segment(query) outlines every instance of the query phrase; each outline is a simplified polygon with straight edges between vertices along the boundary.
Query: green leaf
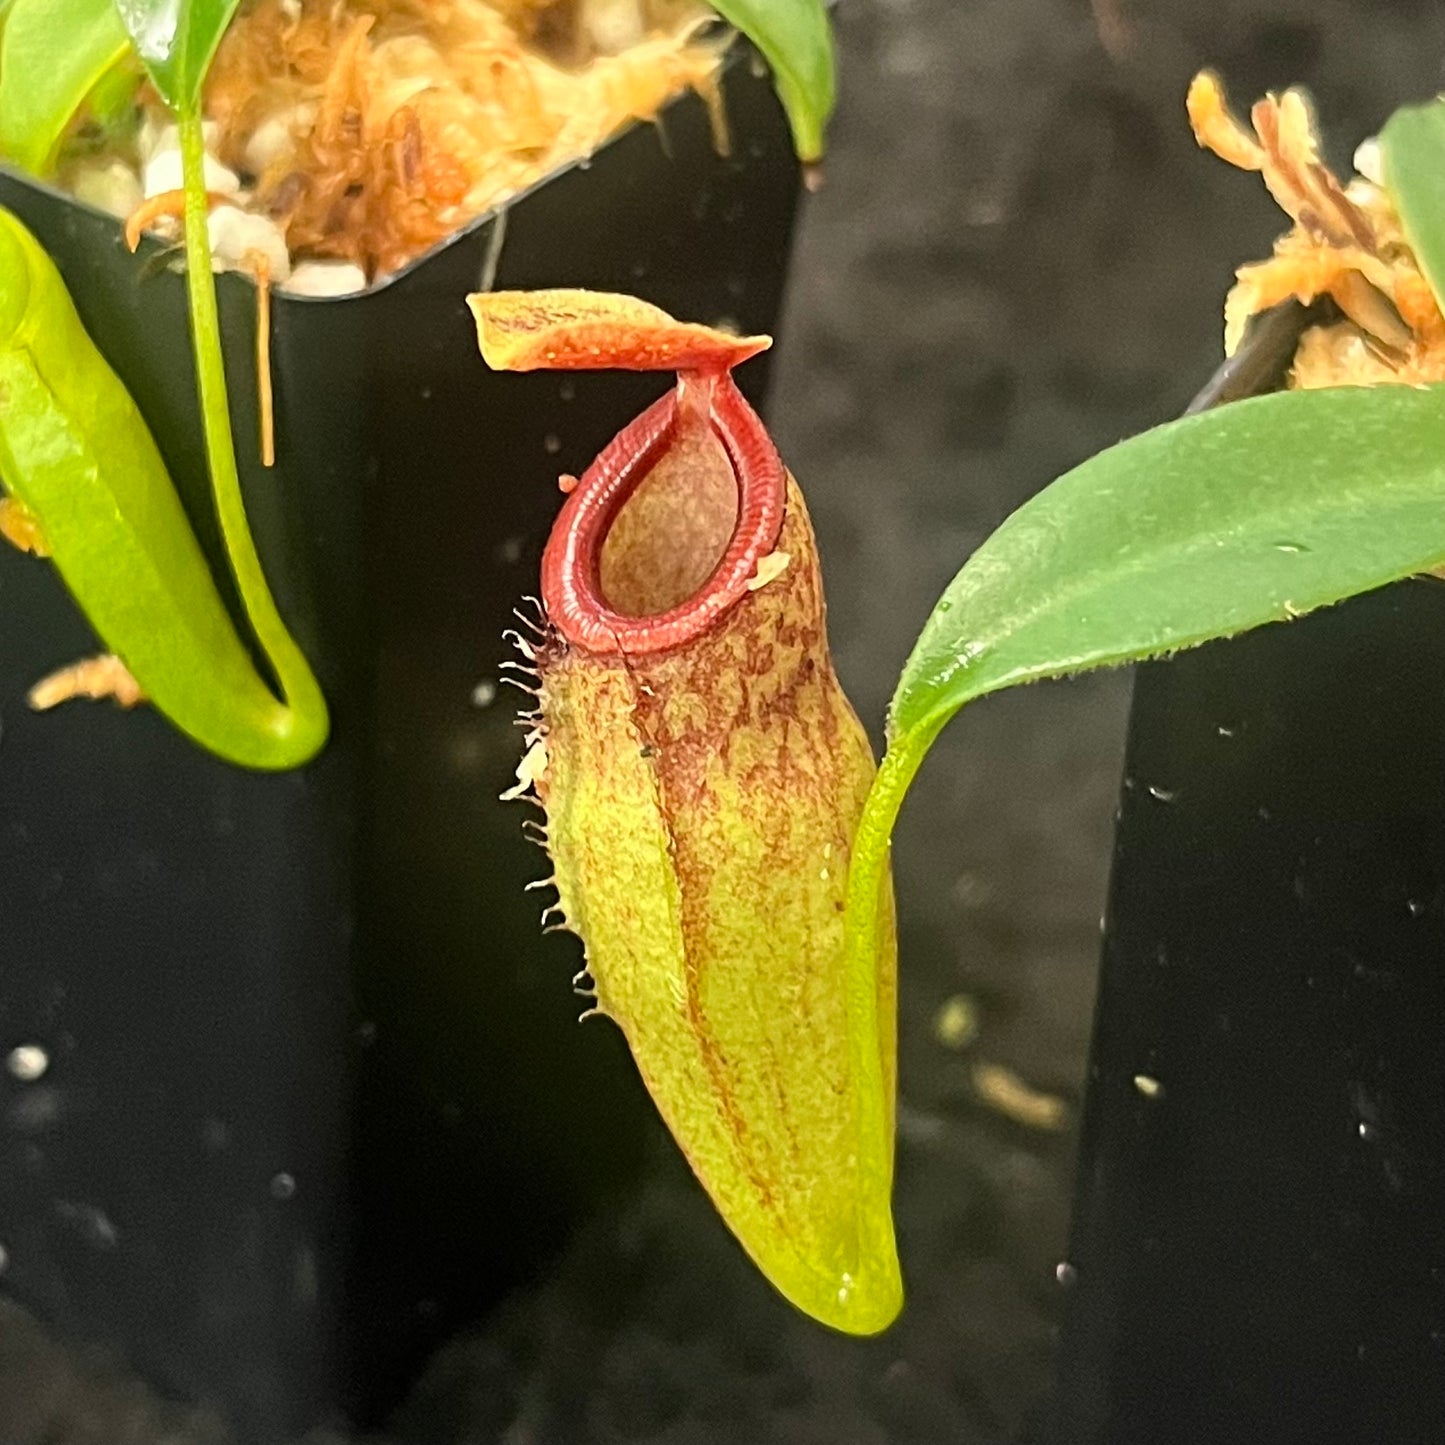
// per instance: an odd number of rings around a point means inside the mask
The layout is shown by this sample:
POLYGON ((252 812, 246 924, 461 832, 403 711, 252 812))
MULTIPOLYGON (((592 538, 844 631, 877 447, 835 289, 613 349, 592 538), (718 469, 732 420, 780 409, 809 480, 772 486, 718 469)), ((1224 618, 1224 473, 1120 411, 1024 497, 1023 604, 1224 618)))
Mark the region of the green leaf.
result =
POLYGON ((1401 220, 1404 234, 1438 302, 1445 306, 1445 100, 1436 100, 1425 104, 1402 108, 1389 118, 1379 137, 1383 168, 1383 180, 1401 220))
POLYGON ((109 0, 11 0, 0 37, 0 153, 24 169, 43 176, 51 168, 64 133, 94 88, 124 59, 130 48, 127 34, 109 0))
POLYGON ((87 336, 57 270, 33 236, 12 216, 0 209, 0 482, 36 519, 58 571, 107 648, 120 656, 159 711, 194 740, 231 762, 259 769, 292 768, 312 757, 325 741, 328 715, 315 682, 277 666, 288 695, 285 704, 274 697, 233 625, 152 436, 126 389, 87 336))
POLYGON ((204 183, 204 139, 199 110, 191 107, 179 113, 184 193, 183 231, 187 258, 187 284, 193 346, 212 492, 227 556, 251 630, 264 652, 285 700, 285 728, 305 736, 313 753, 324 743, 330 725, 325 701, 308 661, 292 636, 273 599, 246 515, 233 440, 208 225, 209 204, 204 183))
POLYGON ((805 163, 820 161, 824 148, 824 130, 835 103, 835 62, 831 26, 822 0, 713 0, 714 8, 756 46, 771 66, 777 91, 789 118, 798 155, 805 163))
POLYGON ((931 615, 904 670, 890 713, 894 735, 908 732, 980 695, 1015 683, 1155 655, 1310 610, 1445 561, 1445 388, 1380 387, 1282 393, 1253 399, 1164 425, 1110 449, 1068 473, 1008 519, 969 560, 931 615))
POLYGON ((215 53, 240 0, 114 0, 115 6, 154 85, 164 102, 180 115, 199 109, 201 86, 215 53))
POLYGON ((209 205, 204 180, 205 153, 201 117, 201 92, 206 73, 239 0, 115 0, 115 5, 133 41, 138 56, 162 98, 177 116, 181 146, 184 199, 183 228, 192 341, 212 493, 227 557, 248 622, 273 671, 284 700, 277 727, 303 736, 313 753, 324 742, 328 725, 326 705, 316 679, 274 602, 246 516, 232 433, 208 226, 209 205))
POLYGON ((1015 684, 1153 657, 1297 615, 1445 563, 1445 386, 1388 386, 1276 393, 1184 418, 1119 444, 1063 476, 1011 516, 971 557, 931 614, 902 675, 891 709, 889 746, 855 838, 848 902, 848 981, 854 1032, 869 1028, 871 940, 893 823, 912 779, 940 730, 966 702, 1015 684))

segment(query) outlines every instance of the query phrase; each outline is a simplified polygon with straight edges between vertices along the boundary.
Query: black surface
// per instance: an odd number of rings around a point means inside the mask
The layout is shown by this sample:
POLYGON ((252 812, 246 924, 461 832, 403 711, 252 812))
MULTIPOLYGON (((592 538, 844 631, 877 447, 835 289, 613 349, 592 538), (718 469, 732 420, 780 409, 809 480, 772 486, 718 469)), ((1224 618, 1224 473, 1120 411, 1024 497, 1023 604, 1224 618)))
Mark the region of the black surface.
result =
MULTIPOLYGON (((478 286, 496 237, 489 221, 367 297, 328 303, 276 297, 274 343, 279 467, 268 475, 255 462, 251 290, 233 277, 221 283, 243 482, 270 576, 322 679, 335 714, 335 738, 317 764, 284 777, 247 776, 200 753, 152 713, 75 704, 35 717, 22 701, 31 682, 97 647, 50 567, 0 548, 0 938, 0 1049, 35 1043, 52 1057, 43 1081, 0 1083, 0 1226, 7 1291, 62 1335, 107 1345, 159 1389, 215 1407, 242 1439, 269 1445, 352 1406, 364 1416, 389 1406, 430 1348, 545 1259, 582 1212, 635 1172, 653 1116, 613 1031, 576 1028, 576 1008, 552 982, 526 882, 546 869, 520 835, 521 812, 497 802, 518 754, 511 693, 495 687, 511 612, 534 576, 563 461, 592 454, 670 381, 663 377, 493 376, 480 363, 464 295, 478 286), (491 706, 473 700, 479 682, 501 693, 491 706)), ((740 62, 726 84, 735 157, 716 156, 701 103, 691 98, 510 207, 494 276, 498 286, 565 284, 636 292, 688 318, 775 329, 798 184, 785 127, 768 83, 740 62)), ((0 195, 57 258, 92 334, 131 387, 209 537, 179 275, 123 253, 114 224, 2 175, 0 195)), ((739 378, 756 399, 767 380, 766 360, 739 378)))
POLYGON ((1137 676, 1083 1131, 1059 1396, 1059 1442, 1197 1445, 1430 1445, 1445 1438, 1445 716, 1445 582, 1410 581, 1307 619, 1141 668, 1137 676))

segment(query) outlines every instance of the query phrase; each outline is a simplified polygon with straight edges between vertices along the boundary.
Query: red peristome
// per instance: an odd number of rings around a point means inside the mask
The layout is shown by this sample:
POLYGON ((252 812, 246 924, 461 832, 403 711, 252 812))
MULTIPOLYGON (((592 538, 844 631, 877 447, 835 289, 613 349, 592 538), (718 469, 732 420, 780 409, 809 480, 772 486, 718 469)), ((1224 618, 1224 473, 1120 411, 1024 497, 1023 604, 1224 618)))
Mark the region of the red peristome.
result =
POLYGON ((614 438, 587 470, 568 497, 552 531, 542 559, 542 598, 551 622, 568 642, 594 653, 637 656, 673 649, 694 640, 745 595, 762 559, 774 550, 782 527, 787 483, 781 459, 761 422, 725 370, 679 377, 680 383, 614 438), (627 617, 608 606, 600 587, 601 548, 620 511, 684 425, 703 418, 726 455, 738 488, 738 515, 731 539, 707 582, 687 600, 665 612, 645 617, 627 617))

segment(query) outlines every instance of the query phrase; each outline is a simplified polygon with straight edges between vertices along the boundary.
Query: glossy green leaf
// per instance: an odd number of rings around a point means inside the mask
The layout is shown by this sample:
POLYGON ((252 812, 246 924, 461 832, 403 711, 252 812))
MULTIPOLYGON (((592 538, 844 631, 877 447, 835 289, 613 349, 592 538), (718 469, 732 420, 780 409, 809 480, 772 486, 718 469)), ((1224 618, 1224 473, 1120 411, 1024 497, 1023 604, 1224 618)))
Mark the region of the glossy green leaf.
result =
POLYGON ((1445 388, 1384 387, 1284 393, 1249 400, 1156 428, 1084 463, 1012 515, 970 559, 929 619, 902 676, 890 714, 893 733, 906 733, 986 692, 1039 677, 1155 655, 1310 610, 1445 561, 1445 388))
POLYGON ((56 568, 106 646, 122 659, 156 707, 192 739, 230 761, 260 769, 291 768, 313 756, 327 737, 326 709, 308 671, 300 679, 284 657, 277 669, 288 692, 284 704, 272 695, 235 630, 153 439, 128 392, 89 339, 50 258, 15 218, 0 210, 0 483, 37 518, 56 568))
POLYGON ((199 108, 201 87, 215 53, 240 0, 113 0, 139 56, 163 101, 180 115, 199 108))
POLYGON ((835 57, 830 23, 822 0, 713 0, 715 10, 752 41, 771 66, 777 91, 787 113, 800 159, 810 163, 821 159, 824 148, 824 131, 835 102, 835 57))
POLYGON ((1383 168, 1383 180, 1400 217, 1406 237, 1438 302, 1445 298, 1445 100, 1397 109, 1387 122, 1379 137, 1383 168))
POLYGON ((26 170, 43 175, 51 168, 64 133, 94 89, 129 54, 130 42, 110 0, 12 0, 0 34, 0 154, 26 170))
POLYGON ((866 1037, 871 1018, 870 941, 893 821, 926 752, 950 718, 968 701, 1013 685, 1153 657, 1291 617, 1445 563, 1445 386, 1278 392, 1166 424, 1105 451, 1059 479, 1015 513, 977 550, 940 599, 905 668, 891 708, 889 746, 856 835, 848 901, 849 981, 856 1037, 866 1037))
POLYGON ((305 742, 277 766, 293 766, 321 748, 328 730, 327 708, 314 676, 275 605, 246 517, 232 434, 208 227, 209 206, 204 179, 205 154, 201 118, 201 90, 207 70, 239 0, 114 0, 136 52, 161 97, 177 116, 181 146, 184 196, 183 223, 191 330, 212 494, 227 556, 250 627, 279 684, 285 704, 271 700, 278 729, 305 742))

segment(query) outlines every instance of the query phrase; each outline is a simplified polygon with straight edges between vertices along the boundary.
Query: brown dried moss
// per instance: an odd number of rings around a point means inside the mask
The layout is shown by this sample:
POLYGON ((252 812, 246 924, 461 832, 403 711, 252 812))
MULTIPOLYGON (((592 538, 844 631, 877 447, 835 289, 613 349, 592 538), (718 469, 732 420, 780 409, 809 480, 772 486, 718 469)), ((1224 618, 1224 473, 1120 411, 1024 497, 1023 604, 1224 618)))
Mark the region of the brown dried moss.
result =
POLYGON ((205 109, 219 127, 219 156, 254 182, 253 206, 282 223, 293 255, 355 260, 371 278, 395 270, 483 212, 571 160, 587 155, 629 120, 653 120, 670 97, 690 86, 715 102, 720 45, 699 33, 708 13, 686 0, 626 0, 630 31, 641 35, 615 55, 602 50, 587 22, 597 17, 576 0, 260 0, 241 12, 225 38, 207 84, 205 109))

